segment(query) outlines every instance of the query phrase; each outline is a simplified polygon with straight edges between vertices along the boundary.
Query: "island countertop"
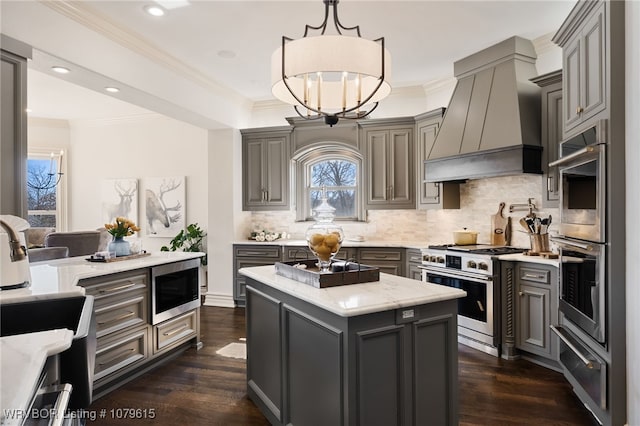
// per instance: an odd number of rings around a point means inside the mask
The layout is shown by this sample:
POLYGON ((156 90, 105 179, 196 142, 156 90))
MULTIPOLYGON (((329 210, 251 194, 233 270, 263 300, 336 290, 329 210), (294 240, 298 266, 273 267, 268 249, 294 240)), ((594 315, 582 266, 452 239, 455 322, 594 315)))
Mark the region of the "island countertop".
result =
POLYGON ((148 256, 125 260, 105 263, 87 261, 88 256, 82 256, 38 262, 34 262, 30 266, 31 282, 29 286, 24 288, 0 291, 0 304, 24 302, 30 300, 72 297, 86 294, 84 288, 77 284, 80 280, 164 264, 202 257, 205 253, 195 252, 154 252, 148 256))
POLYGON ((340 316, 348 317, 425 304, 464 297, 467 292, 458 289, 431 283, 426 283, 411 279, 384 273, 380 273, 380 281, 324 288, 316 288, 277 274, 273 265, 244 268, 239 270, 240 274, 260 282, 268 286, 298 298, 340 316))

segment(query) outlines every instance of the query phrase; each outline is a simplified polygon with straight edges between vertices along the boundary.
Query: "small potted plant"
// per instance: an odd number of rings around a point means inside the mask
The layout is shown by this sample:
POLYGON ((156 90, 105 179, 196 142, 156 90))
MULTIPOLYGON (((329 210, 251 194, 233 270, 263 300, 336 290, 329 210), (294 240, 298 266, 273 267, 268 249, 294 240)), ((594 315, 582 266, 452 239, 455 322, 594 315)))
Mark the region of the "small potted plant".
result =
MULTIPOLYGON (((204 252, 203 240, 206 234, 198 225, 197 223, 187 225, 186 230, 181 230, 170 242, 170 246, 162 246, 160 251, 175 251, 180 250, 186 252, 204 252)), ((200 259, 203 266, 207 266, 207 254, 200 259)))

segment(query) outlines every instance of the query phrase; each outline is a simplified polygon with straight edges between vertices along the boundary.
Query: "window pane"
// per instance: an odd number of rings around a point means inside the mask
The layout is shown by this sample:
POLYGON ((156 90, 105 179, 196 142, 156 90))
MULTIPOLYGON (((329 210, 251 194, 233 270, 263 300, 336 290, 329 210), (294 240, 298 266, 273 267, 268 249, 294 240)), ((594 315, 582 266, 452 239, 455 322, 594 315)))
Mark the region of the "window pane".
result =
POLYGON ((312 165, 311 174, 311 186, 315 186, 319 187, 324 186, 356 186, 356 163, 344 160, 329 160, 312 165))
MULTIPOLYGON (((342 190, 327 190, 327 202, 336 209, 335 214, 336 217, 347 217, 351 218, 356 217, 355 207, 356 203, 355 204, 356 193, 355 189, 346 189, 342 190)), ((310 190, 310 201, 311 209, 315 208, 321 203, 322 191, 320 190, 310 190)))
POLYGON ((37 158, 29 158, 27 162, 27 176, 28 208, 29 212, 28 217, 28 221, 32 227, 42 226, 55 227, 56 223, 57 196, 55 182, 57 178, 57 163, 49 159, 37 158), (49 186, 54 186, 51 188, 46 188, 49 186), (35 210, 39 212, 31 212, 35 210))
POLYGON ((28 214, 28 221, 31 227, 56 227, 56 219, 55 212, 54 210, 53 215, 49 214, 28 214))

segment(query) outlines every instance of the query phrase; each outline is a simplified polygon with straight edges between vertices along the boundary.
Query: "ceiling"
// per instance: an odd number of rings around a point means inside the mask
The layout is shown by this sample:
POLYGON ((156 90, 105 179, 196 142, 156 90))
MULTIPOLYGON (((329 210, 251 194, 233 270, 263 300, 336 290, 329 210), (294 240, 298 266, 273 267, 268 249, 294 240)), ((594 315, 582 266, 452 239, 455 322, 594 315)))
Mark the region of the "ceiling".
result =
MULTIPOLYGON (((305 24, 320 25, 325 8, 320 0, 272 1, 194 1, 176 0, 162 1, 167 13, 162 17, 152 17, 142 9, 154 1, 59 1, 57 6, 44 2, 3 0, 1 4, 3 33, 32 45, 37 49, 29 71, 29 105, 33 116, 67 119, 103 118, 144 113, 140 106, 163 113, 150 99, 166 103, 165 108, 178 103, 179 94, 169 93, 173 75, 186 76, 222 98, 229 99, 237 105, 274 102, 270 90, 270 58, 284 35, 294 38, 301 38, 305 24), (106 54, 110 50, 95 51, 92 55, 79 55, 96 34, 121 48, 111 58, 106 54), (57 60, 71 65, 73 73, 59 77, 50 71, 50 65, 57 60), (126 60, 123 47, 149 62, 149 72, 145 75, 145 62, 126 60), (119 94, 108 95, 102 90, 109 81, 124 88, 119 94), (64 41, 73 39, 78 48, 74 50, 57 49, 64 41), (163 78, 164 88, 152 87, 163 78)), ((386 45, 392 56, 392 87, 397 88, 425 85, 452 77, 454 61, 515 35, 530 39, 549 38, 561 24, 575 3, 571 1, 383 1, 343 0, 338 4, 339 18, 345 26, 359 25, 364 38, 374 39, 384 35, 386 45)), ((203 115, 214 113, 201 109, 203 115)))

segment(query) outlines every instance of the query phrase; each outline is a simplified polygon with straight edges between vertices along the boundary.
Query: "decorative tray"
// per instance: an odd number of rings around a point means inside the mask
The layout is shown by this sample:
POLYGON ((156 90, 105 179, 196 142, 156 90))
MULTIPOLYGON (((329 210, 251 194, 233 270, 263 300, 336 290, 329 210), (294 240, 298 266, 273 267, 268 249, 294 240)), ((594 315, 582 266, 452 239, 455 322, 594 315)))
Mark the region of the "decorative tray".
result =
POLYGON ((87 261, 92 262, 103 263, 107 263, 121 261, 134 259, 149 256, 152 254, 150 253, 145 252, 126 256, 121 256, 113 258, 99 258, 92 256, 86 259, 87 261))
POLYGON ((362 283, 379 281, 379 268, 352 262, 339 261, 332 263, 332 272, 320 273, 319 269, 316 265, 317 260, 298 260, 300 261, 280 262, 275 262, 275 268, 277 274, 300 282, 318 288, 322 288, 345 285, 362 283))

